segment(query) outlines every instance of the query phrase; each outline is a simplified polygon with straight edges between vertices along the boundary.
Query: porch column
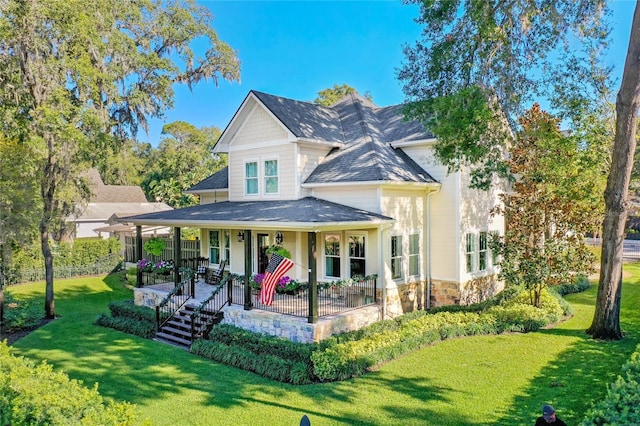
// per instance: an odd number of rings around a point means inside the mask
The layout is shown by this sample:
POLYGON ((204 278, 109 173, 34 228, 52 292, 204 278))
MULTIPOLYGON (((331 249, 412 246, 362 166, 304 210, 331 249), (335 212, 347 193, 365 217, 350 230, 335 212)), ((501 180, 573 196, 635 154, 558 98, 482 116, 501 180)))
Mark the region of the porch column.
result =
POLYGON ((317 261, 316 254, 317 256, 316 232, 308 232, 308 258, 309 274, 308 281, 309 285, 308 292, 308 300, 309 308, 308 323, 317 323, 318 319, 318 300, 317 277, 317 261))
MULTIPOLYGON (((135 252, 135 256, 137 261, 142 260, 142 234, 141 225, 137 225, 136 228, 135 252)), ((136 282, 136 286, 139 288, 143 287, 142 269, 138 268, 137 269, 136 282)))
POLYGON ((180 276, 181 256, 181 227, 175 227, 174 230, 174 284, 177 286, 180 282, 180 276))
POLYGON ((244 230, 244 300, 244 310, 251 310, 253 305, 251 300, 252 296, 251 288, 249 282, 252 271, 252 237, 251 230, 244 230))

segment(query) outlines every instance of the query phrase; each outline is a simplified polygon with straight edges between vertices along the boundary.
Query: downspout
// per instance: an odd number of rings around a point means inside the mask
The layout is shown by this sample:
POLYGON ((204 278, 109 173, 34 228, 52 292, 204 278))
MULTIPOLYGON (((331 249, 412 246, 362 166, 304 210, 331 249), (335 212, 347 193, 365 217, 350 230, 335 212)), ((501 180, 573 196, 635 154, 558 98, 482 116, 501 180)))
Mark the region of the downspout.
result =
POLYGON ((426 310, 431 310, 431 292, 432 286, 431 269, 432 271, 431 262, 431 219, 430 221, 431 213, 431 195, 438 193, 441 189, 440 185, 437 190, 427 192, 426 203, 427 205, 425 210, 426 218, 426 262, 427 274, 426 299, 426 310))
POLYGON ((381 319, 384 320, 387 314, 387 281, 388 275, 385 261, 388 257, 386 256, 385 245, 386 247, 385 241, 387 241, 384 234, 386 230, 390 229, 394 225, 391 224, 387 225, 382 225, 378 228, 379 230, 378 239, 379 237, 379 268, 381 268, 381 274, 379 274, 381 282, 381 288, 382 296, 381 294, 382 308, 382 315, 381 319))

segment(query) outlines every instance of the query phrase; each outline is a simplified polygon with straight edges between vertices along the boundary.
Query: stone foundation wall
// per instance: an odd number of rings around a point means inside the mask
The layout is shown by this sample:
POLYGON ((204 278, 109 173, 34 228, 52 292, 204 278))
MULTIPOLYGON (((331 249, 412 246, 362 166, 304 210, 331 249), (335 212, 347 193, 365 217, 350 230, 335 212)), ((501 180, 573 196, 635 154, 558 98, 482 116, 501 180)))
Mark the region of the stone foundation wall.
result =
POLYGON ((155 308, 162 300, 166 296, 168 291, 175 285, 171 283, 172 284, 167 284, 167 289, 159 288, 133 288, 134 298, 134 304, 140 306, 145 306, 151 308, 155 308))
POLYGON ((432 280, 431 284, 430 307, 436 307, 456 304, 460 304, 461 295, 460 290, 460 284, 456 282, 452 282, 437 280, 432 280))
POLYGON ((342 332, 356 330, 381 320, 381 308, 377 305, 367 306, 331 316, 323 317, 315 324, 308 323, 306 318, 295 317, 259 310, 244 310, 243 306, 233 305, 224 307, 224 318, 222 323, 229 324, 254 332, 272 335, 303 343, 318 342, 331 336, 342 332))
POLYGON ((466 305, 483 301, 494 296, 504 289, 504 282, 499 281, 496 274, 471 280, 463 284, 460 303, 466 305))
MULTIPOLYGON (((427 283, 419 281, 406 284, 402 284, 392 288, 387 289, 386 296, 387 294, 387 317, 393 317, 424 308, 425 306, 424 299, 426 284, 427 283)), ((378 294, 378 298, 382 299, 382 294, 378 294)))

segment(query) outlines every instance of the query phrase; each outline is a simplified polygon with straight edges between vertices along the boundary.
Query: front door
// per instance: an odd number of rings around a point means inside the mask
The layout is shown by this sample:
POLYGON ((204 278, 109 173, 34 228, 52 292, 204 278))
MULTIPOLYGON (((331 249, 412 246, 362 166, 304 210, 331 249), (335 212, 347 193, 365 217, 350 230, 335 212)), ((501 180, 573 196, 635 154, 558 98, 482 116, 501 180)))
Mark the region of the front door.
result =
POLYGON ((257 269, 257 273, 264 273, 267 267, 269 261, 266 252, 269 247, 269 234, 257 234, 257 254, 256 258, 258 259, 257 269))

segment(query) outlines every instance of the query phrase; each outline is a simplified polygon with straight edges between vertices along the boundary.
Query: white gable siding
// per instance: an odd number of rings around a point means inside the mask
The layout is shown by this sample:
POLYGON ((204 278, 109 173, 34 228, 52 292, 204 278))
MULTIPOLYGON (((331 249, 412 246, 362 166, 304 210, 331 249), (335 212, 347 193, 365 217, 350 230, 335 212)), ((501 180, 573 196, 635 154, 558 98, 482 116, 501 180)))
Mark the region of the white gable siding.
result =
POLYGON ((296 177, 295 144, 284 142, 260 149, 240 150, 235 150, 229 160, 229 201, 256 200, 296 199, 296 177), (264 162, 268 160, 278 160, 278 186, 279 192, 276 194, 264 194, 264 162), (258 184, 259 188, 258 195, 245 195, 245 181, 244 177, 245 163, 253 161, 258 162, 258 184))
POLYGON ((258 146, 267 141, 274 141, 278 140, 283 141, 287 140, 288 136, 287 132, 283 129, 282 125, 278 122, 266 111, 260 106, 256 105, 251 111, 232 141, 230 151, 234 151, 237 149, 246 149, 252 146, 258 146))

